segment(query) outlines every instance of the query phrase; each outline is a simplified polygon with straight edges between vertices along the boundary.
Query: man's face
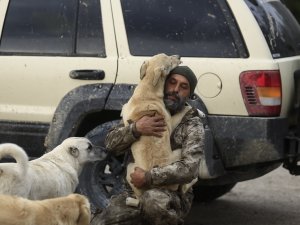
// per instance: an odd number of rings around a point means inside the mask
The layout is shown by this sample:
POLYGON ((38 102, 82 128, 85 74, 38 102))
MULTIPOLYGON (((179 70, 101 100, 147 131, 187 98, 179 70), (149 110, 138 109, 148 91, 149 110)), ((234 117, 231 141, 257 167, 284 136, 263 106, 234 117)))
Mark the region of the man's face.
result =
POLYGON ((184 106, 186 101, 190 95, 190 86, 188 80, 183 76, 179 74, 171 74, 166 81, 165 85, 164 94, 164 102, 166 106, 166 108, 170 111, 171 115, 173 115, 178 112, 182 110, 184 106))

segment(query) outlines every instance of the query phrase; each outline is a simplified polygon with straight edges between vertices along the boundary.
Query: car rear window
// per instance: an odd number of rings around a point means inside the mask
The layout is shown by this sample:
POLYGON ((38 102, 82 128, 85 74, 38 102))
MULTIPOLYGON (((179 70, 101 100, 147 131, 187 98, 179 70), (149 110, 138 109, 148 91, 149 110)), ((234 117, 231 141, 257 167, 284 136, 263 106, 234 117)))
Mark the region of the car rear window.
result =
POLYGON ((100 4, 98 0, 10 0, 1 38, 0 47, 0 53, 38 54, 79 55, 88 55, 105 56, 104 44, 101 17, 100 4))
POLYGON ((242 39, 238 28, 229 8, 224 0, 128 0, 121 0, 122 7, 130 51, 132 55, 142 56, 153 55, 162 52, 169 54, 180 54, 181 56, 200 57, 216 57, 225 58, 248 57, 247 52, 242 39))
POLYGON ((245 1, 252 12, 260 27, 268 44, 273 57, 274 58, 280 58, 293 56, 300 55, 300 26, 299 24, 292 14, 284 4, 278 0, 245 0, 245 1))

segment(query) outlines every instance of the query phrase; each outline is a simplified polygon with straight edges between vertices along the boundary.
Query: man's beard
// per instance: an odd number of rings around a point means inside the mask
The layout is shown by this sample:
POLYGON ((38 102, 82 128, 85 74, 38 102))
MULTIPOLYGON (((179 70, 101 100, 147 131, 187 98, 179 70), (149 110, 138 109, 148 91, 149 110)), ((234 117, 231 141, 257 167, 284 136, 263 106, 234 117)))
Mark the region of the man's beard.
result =
POLYGON ((164 98, 164 102, 166 107, 170 113, 172 115, 176 114, 176 113, 181 111, 184 107, 187 100, 187 97, 182 97, 180 96, 175 92, 167 93, 165 93, 164 98), (168 96, 172 96, 175 97, 176 100, 170 99, 168 99, 168 96))

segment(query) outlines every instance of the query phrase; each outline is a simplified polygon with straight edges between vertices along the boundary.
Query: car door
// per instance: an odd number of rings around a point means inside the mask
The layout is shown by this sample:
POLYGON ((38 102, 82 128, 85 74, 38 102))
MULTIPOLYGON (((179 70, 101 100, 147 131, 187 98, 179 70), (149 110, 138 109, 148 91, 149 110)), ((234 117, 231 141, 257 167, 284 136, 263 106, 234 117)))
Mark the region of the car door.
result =
POLYGON ((117 53, 112 18, 109 1, 100 0, 0 0, 0 32, 1 36, 0 49, 0 121, 16 121, 49 123, 52 119, 54 111, 63 97, 74 88, 91 83, 114 83, 117 70, 117 53))

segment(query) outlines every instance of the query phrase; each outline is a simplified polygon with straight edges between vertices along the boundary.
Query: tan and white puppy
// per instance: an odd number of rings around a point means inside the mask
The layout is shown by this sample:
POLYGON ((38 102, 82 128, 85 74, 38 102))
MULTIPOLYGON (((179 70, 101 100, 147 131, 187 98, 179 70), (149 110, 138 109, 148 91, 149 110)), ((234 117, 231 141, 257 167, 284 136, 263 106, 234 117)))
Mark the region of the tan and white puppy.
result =
POLYGON ((0 195, 0 224, 3 225, 89 225, 91 217, 90 206, 88 199, 82 195, 76 194, 67 195, 69 196, 42 200, 29 200, 21 197, 6 195, 0 195))
POLYGON ((16 163, 0 163, 0 194, 4 194, 15 195, 31 199, 43 199, 64 196, 74 192, 76 187, 78 184, 78 178, 82 170, 85 163, 93 161, 102 160, 106 157, 106 152, 102 149, 97 148, 92 146, 91 142, 87 138, 79 137, 71 137, 66 139, 58 146, 51 151, 45 154, 42 157, 28 162, 28 158, 24 150, 19 145, 8 143, 0 144, 0 159, 5 156, 12 156, 16 161, 16 163))
MULTIPOLYGON (((158 114, 163 115, 165 121, 167 125, 167 130, 163 133, 163 137, 160 138, 151 136, 141 136, 139 140, 133 143, 131 148, 135 163, 133 164, 129 164, 127 168, 127 179, 130 184, 130 174, 134 171, 134 167, 138 166, 144 170, 148 170, 157 165, 160 166, 169 164, 172 160, 172 152, 170 144, 170 136, 172 128, 171 120, 171 116, 165 107, 163 100, 165 80, 171 70, 178 66, 181 63, 179 55, 168 56, 162 53, 154 56, 142 64, 141 68, 140 77, 141 79, 134 91, 132 96, 127 103, 123 106, 122 111, 123 122, 127 125, 129 121, 136 121, 146 115, 151 115, 158 114)), ((142 191, 131 185, 137 197, 141 195, 142 191)))

